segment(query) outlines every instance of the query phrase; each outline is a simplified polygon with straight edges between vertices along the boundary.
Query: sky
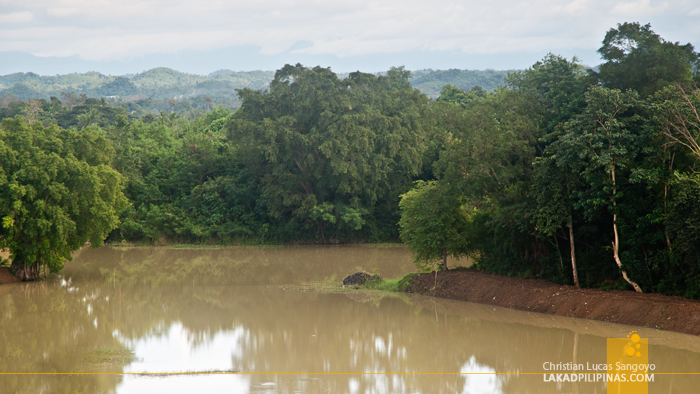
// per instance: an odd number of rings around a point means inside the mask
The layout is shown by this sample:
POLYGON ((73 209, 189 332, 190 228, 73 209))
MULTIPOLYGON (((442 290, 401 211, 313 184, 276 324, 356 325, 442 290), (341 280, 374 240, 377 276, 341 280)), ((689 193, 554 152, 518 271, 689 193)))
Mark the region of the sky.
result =
POLYGON ((220 69, 243 71, 261 69, 276 70, 286 63, 330 67, 337 72, 360 71, 371 72, 402 65, 409 69, 525 69, 550 52, 570 58, 575 55, 586 65, 594 66, 601 63, 597 51, 606 31, 624 22, 650 23, 653 30, 669 41, 689 42, 700 48, 700 0, 493 0, 489 1, 413 0, 253 0, 0 0, 0 75, 30 71, 45 75, 93 71, 116 75, 141 72, 159 66, 170 67, 180 71, 204 75, 220 69))

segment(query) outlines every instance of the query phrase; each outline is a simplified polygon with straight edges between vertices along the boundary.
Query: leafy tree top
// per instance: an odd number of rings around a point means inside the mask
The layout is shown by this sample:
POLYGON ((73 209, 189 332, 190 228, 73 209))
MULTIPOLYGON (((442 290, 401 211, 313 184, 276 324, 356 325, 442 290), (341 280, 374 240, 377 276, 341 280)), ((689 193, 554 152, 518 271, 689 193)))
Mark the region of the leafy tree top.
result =
POLYGON ((625 22, 607 32, 601 47, 598 51, 607 62, 600 66, 599 76, 606 87, 623 89, 634 89, 643 97, 647 97, 665 86, 675 83, 687 83, 698 77, 700 70, 700 58, 691 43, 683 44, 667 41, 651 30, 651 24, 641 25, 637 22, 629 23, 625 22))
MULTIPOLYGON (((61 130, 56 124, 46 128, 39 122, 28 124, 21 118, 3 120, 0 124, 0 216, 2 220, 0 231, 0 247, 11 249, 13 267, 33 268, 46 265, 53 273, 63 268, 63 261, 71 259, 71 252, 80 248, 89 240, 96 247, 102 245, 107 234, 119 224, 118 213, 127 203, 122 191, 121 175, 110 167, 114 151, 108 141, 94 128, 61 130)), ((37 279, 29 276, 22 279, 37 279)))
POLYGON ((378 200, 392 194, 398 195, 401 187, 420 171, 424 146, 424 113, 428 107, 428 98, 410 86, 410 73, 402 68, 392 69, 384 77, 356 72, 341 80, 330 69, 318 67, 308 68, 298 65, 288 65, 277 71, 268 91, 245 89, 237 91, 242 100, 242 107, 233 114, 228 124, 229 139, 240 146, 242 157, 247 157, 250 168, 259 168, 263 175, 263 190, 272 214, 277 217, 290 214, 298 220, 314 220, 325 216, 314 214, 324 202, 338 207, 337 214, 344 212, 345 207, 366 210, 378 200))

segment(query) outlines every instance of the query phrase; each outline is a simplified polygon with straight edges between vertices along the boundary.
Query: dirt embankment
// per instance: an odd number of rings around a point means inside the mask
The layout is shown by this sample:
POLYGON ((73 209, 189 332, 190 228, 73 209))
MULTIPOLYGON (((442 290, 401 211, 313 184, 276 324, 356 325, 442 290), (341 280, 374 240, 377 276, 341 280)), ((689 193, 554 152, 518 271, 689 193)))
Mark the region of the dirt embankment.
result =
MULTIPOLYGON (((21 281, 16 277, 10 273, 9 268, 5 267, 0 267, 0 284, 5 284, 19 282, 21 281)), ((0 260, 9 259, 10 255, 9 251, 6 249, 0 249, 0 260)))
POLYGON ((700 301, 657 294, 642 294, 631 291, 604 291, 600 289, 577 289, 573 286, 559 285, 545 280, 504 277, 471 270, 444 271, 437 274, 437 289, 435 273, 418 274, 407 292, 438 297, 570 317, 580 318, 653 328, 695 335, 700 335, 700 301))
POLYGON ((5 284, 19 282, 21 280, 10 273, 9 268, 5 267, 0 267, 0 284, 5 284))

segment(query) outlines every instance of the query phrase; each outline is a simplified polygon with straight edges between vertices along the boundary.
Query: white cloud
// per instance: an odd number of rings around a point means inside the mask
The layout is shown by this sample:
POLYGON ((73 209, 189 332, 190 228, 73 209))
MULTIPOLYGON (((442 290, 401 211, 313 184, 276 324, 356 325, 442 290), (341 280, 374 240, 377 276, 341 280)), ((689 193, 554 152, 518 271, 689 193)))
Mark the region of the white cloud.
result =
POLYGON ((46 10, 46 11, 48 15, 60 17, 66 17, 76 15, 80 13, 80 9, 75 7, 51 7, 46 10))
POLYGON ((187 50, 205 51, 243 45, 257 46, 264 55, 279 54, 301 40, 313 42, 313 46, 294 49, 294 53, 329 54, 341 57, 415 50, 437 50, 479 54, 491 54, 518 51, 557 51, 563 48, 597 48, 605 32, 617 23, 647 16, 643 23, 652 22, 652 27, 664 37, 666 32, 659 30, 655 21, 659 18, 672 18, 666 25, 674 35, 692 39, 697 19, 687 16, 700 11, 691 0, 650 1, 640 0, 611 2, 607 0, 493 0, 435 0, 429 3, 422 0, 361 0, 332 2, 317 0, 260 0, 255 2, 238 0, 32 0, 0 0, 1 6, 22 11, 0 17, 22 14, 36 20, 32 27, 0 25, 0 51, 20 50, 43 56, 78 56, 87 60, 111 60, 138 57, 153 53, 176 53, 187 50))
POLYGON ((618 16, 635 17, 653 15, 657 15, 665 11, 668 7, 668 2, 664 1, 655 7, 652 5, 650 0, 640 0, 636 1, 619 3, 611 9, 611 14, 618 16))
POLYGON ((0 24, 5 24, 24 23, 32 21, 33 17, 33 13, 28 11, 22 12, 17 12, 6 14, 0 14, 0 24))
POLYGON ((700 16, 700 7, 695 9, 694 9, 689 12, 688 15, 691 16, 700 16))
POLYGON ((591 2, 587 0, 574 0, 561 7, 556 7, 553 9, 564 15, 569 16, 582 16, 589 13, 591 10, 590 4, 591 2))

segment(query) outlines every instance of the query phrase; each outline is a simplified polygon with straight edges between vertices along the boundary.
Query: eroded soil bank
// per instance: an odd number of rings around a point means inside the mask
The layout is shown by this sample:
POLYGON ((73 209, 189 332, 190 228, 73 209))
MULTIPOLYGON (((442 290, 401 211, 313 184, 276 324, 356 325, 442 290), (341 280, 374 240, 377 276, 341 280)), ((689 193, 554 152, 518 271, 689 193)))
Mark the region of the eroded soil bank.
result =
POLYGON ((700 301, 657 294, 641 294, 631 291, 604 291, 600 289, 577 289, 573 286, 559 285, 545 280, 505 277, 472 270, 456 270, 437 273, 437 289, 435 272, 416 275, 407 292, 444 298, 557 315, 653 328, 695 335, 700 335, 700 301))
POLYGON ((5 267, 0 267, 0 284, 5 284, 19 282, 21 280, 10 273, 9 268, 5 267))

